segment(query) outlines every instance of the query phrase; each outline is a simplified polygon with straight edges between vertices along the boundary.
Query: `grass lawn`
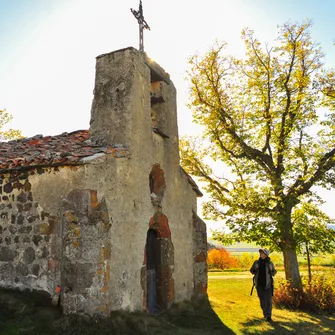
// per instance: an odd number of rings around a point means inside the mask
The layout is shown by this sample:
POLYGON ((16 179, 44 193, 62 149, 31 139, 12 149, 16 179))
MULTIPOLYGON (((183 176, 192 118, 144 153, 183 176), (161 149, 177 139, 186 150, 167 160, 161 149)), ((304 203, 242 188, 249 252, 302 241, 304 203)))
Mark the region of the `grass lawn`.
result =
POLYGON ((234 278, 230 272, 228 277, 219 272, 209 273, 209 283, 208 292, 211 305, 213 309, 224 324, 232 330, 236 334, 295 334, 299 335, 318 334, 335 334, 335 316, 321 316, 309 313, 290 311, 286 309, 273 308, 273 318, 274 322, 271 324, 264 321, 256 290, 251 297, 250 292, 252 284, 251 274, 237 272, 234 278))

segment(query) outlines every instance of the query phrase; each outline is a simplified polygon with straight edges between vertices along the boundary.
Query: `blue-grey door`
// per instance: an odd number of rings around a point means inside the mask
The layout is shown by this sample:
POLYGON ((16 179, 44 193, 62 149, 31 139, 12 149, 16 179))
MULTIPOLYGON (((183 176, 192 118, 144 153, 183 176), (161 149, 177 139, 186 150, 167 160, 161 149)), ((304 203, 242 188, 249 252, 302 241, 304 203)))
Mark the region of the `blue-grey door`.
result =
POLYGON ((147 233, 146 254, 147 283, 147 306, 149 313, 154 313, 158 311, 157 300, 157 273, 159 262, 159 251, 158 236, 156 231, 150 228, 147 233))

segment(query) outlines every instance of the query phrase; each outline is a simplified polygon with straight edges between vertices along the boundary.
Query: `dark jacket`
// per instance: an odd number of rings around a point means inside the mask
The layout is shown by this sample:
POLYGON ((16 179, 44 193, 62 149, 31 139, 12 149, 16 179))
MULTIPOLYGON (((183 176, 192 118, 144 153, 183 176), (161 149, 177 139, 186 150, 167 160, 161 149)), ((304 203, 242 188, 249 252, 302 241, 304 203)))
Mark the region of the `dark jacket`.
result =
MULTIPOLYGON (((265 276, 266 282, 265 289, 268 289, 272 287, 273 285, 273 281, 272 277, 278 272, 275 269, 274 265, 268 256, 265 260, 265 276), (271 265, 272 269, 272 270, 269 269, 269 265, 271 265)), ((254 262, 250 270, 251 273, 254 274, 254 284, 256 287, 257 289, 258 284, 258 280, 260 259, 254 262)))

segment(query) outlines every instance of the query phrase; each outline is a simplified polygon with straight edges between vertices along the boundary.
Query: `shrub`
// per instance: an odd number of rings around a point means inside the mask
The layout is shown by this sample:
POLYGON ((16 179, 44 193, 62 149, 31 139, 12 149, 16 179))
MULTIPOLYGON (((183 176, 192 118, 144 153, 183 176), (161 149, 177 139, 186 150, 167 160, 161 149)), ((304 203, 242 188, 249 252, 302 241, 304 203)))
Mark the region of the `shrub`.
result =
POLYGON ((330 255, 331 259, 331 265, 334 266, 335 266, 335 254, 331 254, 333 255, 330 255))
POLYGON ((288 281, 284 280, 280 280, 278 284, 278 287, 274 290, 273 301, 275 305, 286 307, 290 309, 295 309, 299 308, 300 304, 300 298, 301 298, 298 291, 294 289, 293 290, 291 289, 288 281))
POLYGON ((258 259, 258 254, 253 254, 245 252, 243 252, 239 258, 239 260, 238 258, 240 268, 245 269, 250 269, 254 261, 258 259))
POLYGON ((275 266, 279 266, 283 265, 283 258, 282 254, 276 253, 272 253, 271 255, 270 253, 270 258, 272 262, 273 262, 275 266))
POLYGON ((329 270, 321 273, 313 273, 312 279, 310 283, 308 282, 307 278, 303 277, 303 292, 299 292, 298 290, 292 290, 287 282, 283 281, 279 283, 279 287, 274 291, 274 304, 281 305, 293 309, 305 310, 315 312, 324 312, 335 313, 335 288, 334 284, 335 280, 335 270, 329 270))
POLYGON ((230 254, 227 250, 223 249, 211 249, 208 253, 208 258, 207 260, 209 269, 210 268, 217 268, 222 269, 237 268, 238 266, 238 259, 230 254))
POLYGON ((314 265, 322 265, 323 262, 323 258, 321 257, 316 257, 312 258, 311 264, 314 265))
POLYGON ((328 255, 330 254, 326 255, 319 256, 312 259, 312 265, 330 266, 333 266, 334 264, 335 259, 335 255, 328 255))

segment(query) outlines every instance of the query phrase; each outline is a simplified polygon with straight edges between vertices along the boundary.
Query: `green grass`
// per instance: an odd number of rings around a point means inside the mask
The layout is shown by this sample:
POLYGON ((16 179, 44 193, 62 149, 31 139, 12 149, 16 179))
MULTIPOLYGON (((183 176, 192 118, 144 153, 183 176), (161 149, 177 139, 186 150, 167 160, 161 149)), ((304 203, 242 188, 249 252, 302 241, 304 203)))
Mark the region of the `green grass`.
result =
POLYGON ((251 275, 241 274, 240 272, 235 274, 239 278, 224 277, 219 273, 210 273, 209 278, 209 286, 208 291, 212 307, 222 322, 236 334, 300 334, 334 334, 335 316, 317 315, 310 313, 290 311, 286 309, 273 308, 273 321, 272 325, 264 320, 256 292, 254 291, 253 296, 249 296, 252 284, 251 275))

